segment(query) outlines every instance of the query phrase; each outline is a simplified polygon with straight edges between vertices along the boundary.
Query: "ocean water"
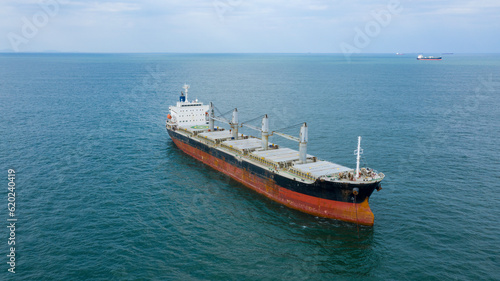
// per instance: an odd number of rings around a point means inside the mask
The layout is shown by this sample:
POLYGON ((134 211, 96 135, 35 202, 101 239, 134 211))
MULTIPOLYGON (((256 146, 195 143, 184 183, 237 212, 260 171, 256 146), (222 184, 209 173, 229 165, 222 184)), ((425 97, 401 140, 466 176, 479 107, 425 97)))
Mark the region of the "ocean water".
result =
MULTIPOLYGON (((500 148, 500 55, 446 55, 442 61, 416 61, 416 55, 397 56, 390 54, 353 56, 348 62, 343 55, 279 54, 0 54, 0 95, 2 106, 0 117, 0 171, 3 175, 0 217, 8 226, 7 169, 16 170, 16 274, 8 272, 9 228, 0 227, 0 280, 500 280, 500 148), (242 121, 269 113, 271 129, 284 128, 286 133, 298 135, 299 126, 291 126, 306 120, 309 127, 309 154, 354 168, 357 136, 362 136, 363 164, 384 173, 383 190, 372 195, 370 205, 375 215, 375 226, 364 227, 316 217, 283 207, 189 157, 174 146, 164 127, 169 105, 175 104, 184 83, 190 84, 189 98, 214 103, 222 113, 237 107, 242 121)), ((279 139, 271 140, 296 149, 296 144, 279 139)))

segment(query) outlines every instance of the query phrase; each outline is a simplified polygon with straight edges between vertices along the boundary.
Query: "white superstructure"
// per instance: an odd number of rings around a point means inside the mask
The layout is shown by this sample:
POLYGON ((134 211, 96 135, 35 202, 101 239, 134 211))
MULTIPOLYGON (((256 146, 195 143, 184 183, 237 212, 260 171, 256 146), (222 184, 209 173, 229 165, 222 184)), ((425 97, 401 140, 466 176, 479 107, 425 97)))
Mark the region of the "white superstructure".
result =
POLYGON ((188 94, 189 85, 184 85, 183 89, 186 91, 182 92, 179 100, 175 106, 169 106, 171 122, 176 123, 180 127, 188 127, 195 126, 208 125, 207 115, 209 110, 209 105, 204 105, 196 99, 192 101, 187 100, 188 94))

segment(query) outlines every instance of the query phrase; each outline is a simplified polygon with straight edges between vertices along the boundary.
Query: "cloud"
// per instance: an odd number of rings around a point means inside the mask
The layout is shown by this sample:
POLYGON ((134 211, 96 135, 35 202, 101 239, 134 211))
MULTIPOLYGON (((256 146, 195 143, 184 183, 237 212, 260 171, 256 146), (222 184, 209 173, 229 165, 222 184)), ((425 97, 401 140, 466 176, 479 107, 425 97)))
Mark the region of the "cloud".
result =
MULTIPOLYGON (((107 0, 103 1, 57 0, 60 6, 57 16, 50 19, 50 23, 26 46, 26 50, 47 49, 58 49, 62 51, 179 52, 337 52, 340 42, 352 39, 356 28, 364 28, 367 22, 373 21, 372 12, 386 9, 390 0, 365 1, 361 0, 164 0, 107 0), (214 4, 218 4, 225 8, 221 16, 214 4)), ((413 1, 399 0, 403 9, 402 13, 392 16, 390 25, 384 28, 365 51, 382 52, 396 49, 404 43, 415 39, 415 34, 434 34, 437 27, 443 45, 458 46, 464 43, 447 36, 460 33, 464 38, 473 37, 488 41, 487 47, 494 51, 500 49, 499 39, 490 39, 500 26, 500 0, 473 1, 469 0, 425 0, 413 1)), ((21 32, 24 17, 30 19, 41 10, 37 0, 0 0, 0 33, 21 32)), ((7 47, 0 39, 0 50, 7 47)), ((427 37, 419 38, 425 46, 427 37)))
POLYGON ((403 4, 407 7, 407 14, 416 16, 429 15, 443 16, 464 15, 468 15, 472 17, 479 17, 483 14, 488 14, 492 12, 500 12, 500 1, 494 0, 474 1, 455 0, 457 1, 419 1, 419 2, 403 4))
POLYGON ((330 7, 327 5, 309 5, 307 8, 307 9, 316 11, 325 10, 326 10, 330 7))
POLYGON ((141 6, 139 4, 133 3, 113 2, 109 2, 99 3, 96 2, 92 3, 84 3, 84 6, 88 6, 84 9, 87 11, 96 12, 109 12, 114 13, 118 12, 131 11, 140 10, 141 6))

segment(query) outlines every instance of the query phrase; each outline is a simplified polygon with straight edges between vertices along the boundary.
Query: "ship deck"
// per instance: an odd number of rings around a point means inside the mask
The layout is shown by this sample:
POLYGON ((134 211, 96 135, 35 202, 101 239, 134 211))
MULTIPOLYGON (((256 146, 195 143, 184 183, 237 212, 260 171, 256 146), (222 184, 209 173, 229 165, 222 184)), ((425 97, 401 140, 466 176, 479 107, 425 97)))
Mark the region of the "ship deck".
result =
POLYGON ((224 144, 225 145, 241 151, 253 151, 260 148, 261 146, 261 141, 260 139, 252 138, 247 138, 249 139, 231 140, 225 141, 224 144))
POLYGON ((317 178, 339 173, 353 171, 353 169, 334 163, 326 161, 320 161, 316 162, 303 164, 295 164, 293 168, 307 173, 308 173, 317 178))
POLYGON ((354 176, 354 169, 347 167, 329 161, 319 160, 314 155, 307 154, 307 163, 299 163, 299 151, 285 147, 279 147, 271 143, 267 150, 262 149, 262 139, 239 134, 237 139, 233 138, 231 131, 222 129, 223 130, 208 131, 207 126, 192 126, 178 128, 187 136, 194 138, 209 145, 230 153, 244 160, 265 168, 270 168, 274 172, 290 178, 298 178, 311 183, 319 179, 334 181, 356 182, 372 182, 379 179, 370 177, 370 174, 363 174, 360 178, 356 179, 349 178, 349 174, 354 176))
POLYGON ((200 137, 214 141, 219 141, 230 140, 232 137, 232 135, 230 131, 226 130, 217 130, 219 131, 206 132, 198 134, 200 137))

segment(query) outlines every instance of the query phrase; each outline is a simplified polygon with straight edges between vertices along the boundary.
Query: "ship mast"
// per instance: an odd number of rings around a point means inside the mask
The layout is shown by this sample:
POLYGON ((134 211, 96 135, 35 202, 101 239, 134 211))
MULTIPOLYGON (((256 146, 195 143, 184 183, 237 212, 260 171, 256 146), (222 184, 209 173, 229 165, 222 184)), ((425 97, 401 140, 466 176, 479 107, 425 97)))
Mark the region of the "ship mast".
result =
POLYGON ((357 160, 356 169, 355 178, 359 178, 359 172, 360 160, 360 156, 363 152, 363 151, 360 146, 361 140, 361 136, 358 136, 358 143, 357 150, 354 151, 354 154, 357 155, 357 160))
POLYGON ((214 111, 214 107, 212 102, 210 102, 209 111, 209 129, 210 131, 214 131, 214 119, 215 115, 214 111))
POLYGON ((307 125, 304 121, 302 128, 301 126, 300 132, 299 139, 300 137, 299 148, 299 158, 300 162, 304 164, 307 163, 307 148, 308 134, 308 130, 307 125))
POLYGON ((266 114, 264 118, 262 120, 262 128, 261 132, 262 142, 262 147, 265 151, 266 150, 268 149, 268 145, 269 127, 269 120, 267 114, 266 114))
POLYGON ((185 98, 186 100, 184 101, 188 102, 188 90, 190 86, 186 84, 184 84, 183 88, 185 91, 185 98))
POLYGON ((232 120, 230 124, 230 125, 232 129, 232 136, 236 141, 238 138, 238 112, 236 107, 233 112, 232 120))

